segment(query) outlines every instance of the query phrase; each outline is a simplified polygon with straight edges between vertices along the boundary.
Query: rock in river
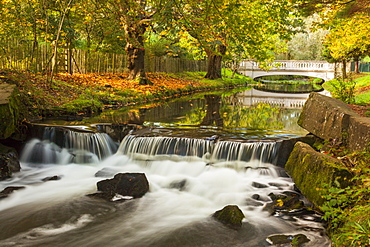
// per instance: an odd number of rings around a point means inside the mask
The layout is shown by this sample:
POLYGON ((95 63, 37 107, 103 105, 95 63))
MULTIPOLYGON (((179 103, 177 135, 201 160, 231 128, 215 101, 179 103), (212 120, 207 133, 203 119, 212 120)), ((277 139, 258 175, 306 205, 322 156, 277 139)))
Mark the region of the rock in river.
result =
POLYGON ((124 200, 143 197, 142 196, 149 191, 149 184, 147 179, 144 173, 118 173, 111 179, 102 180, 97 183, 97 188, 99 192, 88 196, 92 196, 114 201, 119 200, 124 200))
POLYGON ((233 229, 237 229, 241 228, 242 224, 242 221, 245 217, 243 213, 239 208, 238 206, 234 205, 230 205, 226 206, 222 209, 215 212, 212 216, 225 225, 233 229))

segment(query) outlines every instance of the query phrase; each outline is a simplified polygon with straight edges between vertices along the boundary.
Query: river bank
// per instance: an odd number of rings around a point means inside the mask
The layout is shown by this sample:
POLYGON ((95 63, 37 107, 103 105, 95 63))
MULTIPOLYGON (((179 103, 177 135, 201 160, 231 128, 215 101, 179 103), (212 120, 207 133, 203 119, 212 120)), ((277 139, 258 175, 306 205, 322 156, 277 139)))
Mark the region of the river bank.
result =
POLYGON ((106 108, 115 107, 117 108, 125 105, 150 102, 176 97, 194 92, 219 89, 246 85, 252 80, 246 77, 237 75, 231 78, 231 73, 225 71, 223 79, 217 80, 210 80, 204 79, 204 72, 188 72, 177 74, 153 73, 148 73, 148 77, 153 85, 139 85, 138 81, 126 79, 127 74, 105 74, 101 73, 81 74, 76 74, 72 75, 60 73, 55 75, 52 82, 47 81, 46 76, 38 74, 25 73, 14 71, 0 71, 0 83, 15 84, 19 91, 19 95, 23 104, 27 109, 24 117, 25 119, 49 116, 68 115, 89 115, 97 113, 106 108))

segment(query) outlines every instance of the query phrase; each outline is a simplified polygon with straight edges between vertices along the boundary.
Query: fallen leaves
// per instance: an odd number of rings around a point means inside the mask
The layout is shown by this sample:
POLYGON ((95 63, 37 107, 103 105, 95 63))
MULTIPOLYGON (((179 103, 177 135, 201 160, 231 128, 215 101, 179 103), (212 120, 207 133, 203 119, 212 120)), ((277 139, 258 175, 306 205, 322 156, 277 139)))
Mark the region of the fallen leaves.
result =
POLYGON ((75 74, 71 75, 63 73, 55 75, 55 79, 66 82, 72 85, 77 85, 83 87, 99 87, 103 89, 113 88, 119 90, 124 91, 128 89, 134 90, 139 93, 145 93, 149 92, 153 94, 160 91, 169 90, 176 90, 184 88, 190 85, 195 86, 201 85, 201 83, 194 82, 189 80, 176 78, 164 73, 148 73, 147 75, 149 79, 154 85, 139 85, 138 81, 134 80, 126 80, 128 74, 103 74, 99 73, 79 74, 75 74))

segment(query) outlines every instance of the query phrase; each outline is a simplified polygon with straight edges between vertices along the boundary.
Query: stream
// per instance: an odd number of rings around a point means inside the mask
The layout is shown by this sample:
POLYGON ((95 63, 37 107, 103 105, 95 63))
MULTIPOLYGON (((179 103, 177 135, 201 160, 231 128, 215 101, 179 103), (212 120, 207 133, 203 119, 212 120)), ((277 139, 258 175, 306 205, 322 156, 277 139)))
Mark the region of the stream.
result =
POLYGON ((14 174, 12 178, 0 182, 0 191, 11 186, 23 187, 0 200, 0 246, 128 246, 132 247, 209 246, 292 246, 290 242, 272 243, 271 236, 286 235, 288 240, 301 233, 308 240, 298 246, 330 246, 330 240, 326 235, 320 215, 310 209, 311 204, 300 194, 292 180, 277 162, 282 142, 306 135, 306 131, 296 124, 301 110, 309 94, 276 95, 255 90, 199 94, 162 103, 105 111, 99 117, 69 121, 50 119, 35 124, 38 129, 30 137, 21 154, 21 171, 14 174), (108 201, 86 196, 97 191, 97 182, 112 177, 118 173, 144 173, 149 181, 149 191, 141 198, 122 201, 108 201), (239 230, 232 229, 211 217, 213 213, 227 205, 238 205, 245 217, 239 230), (272 210, 267 206, 273 202, 272 195, 292 195, 297 195, 305 207, 292 210, 272 210))

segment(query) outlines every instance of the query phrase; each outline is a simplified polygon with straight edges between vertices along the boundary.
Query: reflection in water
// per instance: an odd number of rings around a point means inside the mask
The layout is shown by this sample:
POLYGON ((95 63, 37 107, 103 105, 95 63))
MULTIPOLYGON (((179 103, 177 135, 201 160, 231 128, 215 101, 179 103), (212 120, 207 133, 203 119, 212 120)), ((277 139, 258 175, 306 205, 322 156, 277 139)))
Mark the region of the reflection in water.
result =
POLYGON ((217 95, 205 95, 207 109, 206 110, 206 114, 201 123, 201 125, 211 125, 215 123, 217 127, 222 127, 224 126, 223 119, 220 114, 221 98, 221 96, 217 95))
POLYGON ((177 99, 150 107, 123 108, 119 110, 111 111, 107 111, 98 117, 89 119, 88 122, 93 123, 122 123, 143 124, 157 131, 166 130, 172 136, 193 136, 194 134, 198 137, 218 135, 222 137, 234 139, 239 138, 245 139, 280 138, 285 135, 305 135, 307 132, 296 124, 302 108, 309 94, 283 94, 264 92, 253 89, 250 90, 233 93, 224 92, 208 94, 198 94, 185 98, 177 99))

